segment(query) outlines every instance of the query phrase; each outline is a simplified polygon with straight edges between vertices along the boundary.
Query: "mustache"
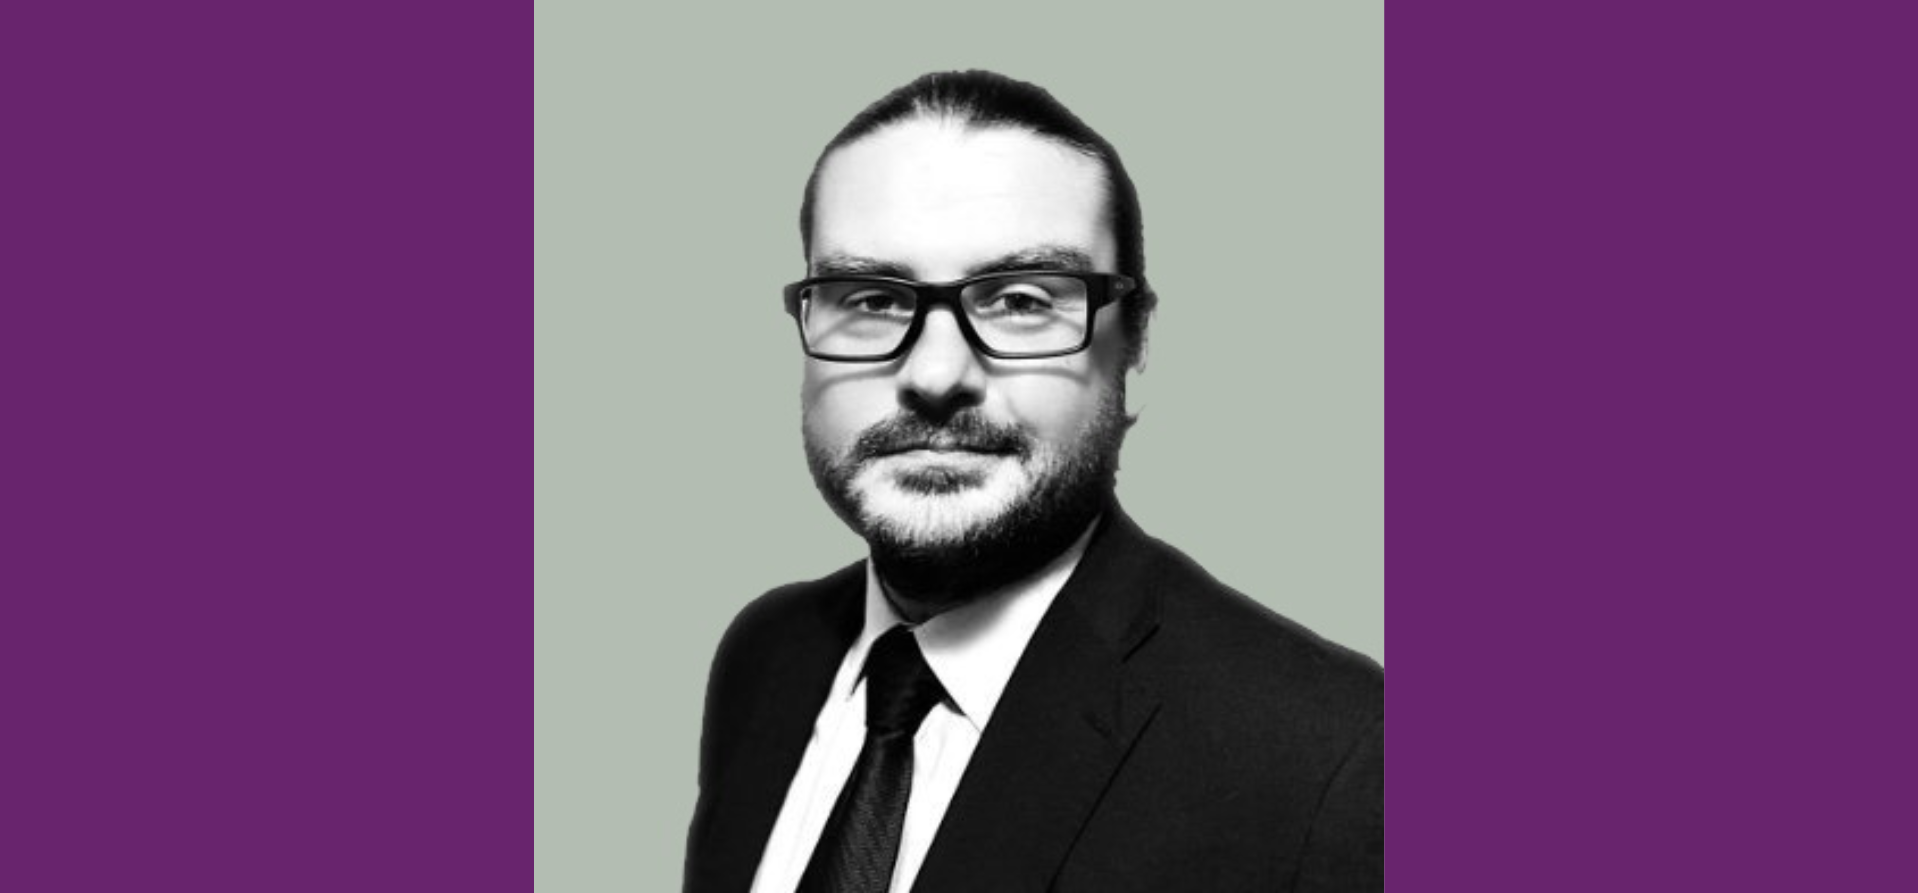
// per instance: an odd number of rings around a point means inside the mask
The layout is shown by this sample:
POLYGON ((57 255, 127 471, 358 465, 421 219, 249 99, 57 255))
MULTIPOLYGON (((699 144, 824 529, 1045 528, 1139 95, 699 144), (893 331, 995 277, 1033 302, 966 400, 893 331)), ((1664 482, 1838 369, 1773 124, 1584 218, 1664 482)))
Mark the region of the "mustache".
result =
POLYGON ((975 411, 961 411, 940 422, 930 421, 918 415, 904 414, 888 418, 868 428, 857 437, 850 449, 850 458, 856 462, 862 462, 902 452, 919 449, 952 450, 1008 454, 1023 458, 1029 455, 1032 446, 1024 432, 1016 426, 991 422, 975 411))

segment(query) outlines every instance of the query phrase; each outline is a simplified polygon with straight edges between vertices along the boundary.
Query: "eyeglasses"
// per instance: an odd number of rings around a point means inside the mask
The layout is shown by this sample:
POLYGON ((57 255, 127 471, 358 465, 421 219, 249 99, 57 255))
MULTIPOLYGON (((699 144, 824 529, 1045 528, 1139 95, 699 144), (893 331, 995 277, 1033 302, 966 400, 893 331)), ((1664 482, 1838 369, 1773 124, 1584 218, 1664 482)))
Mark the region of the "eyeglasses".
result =
POLYGON ((931 308, 942 304, 952 308, 962 334, 975 351, 997 359, 1032 359, 1063 356, 1084 350, 1091 343, 1095 311, 1137 290, 1138 281, 1123 275, 1048 271, 992 273, 940 285, 878 276, 811 277, 784 288, 786 311, 796 319, 806 354, 816 359, 852 362, 876 362, 894 359, 908 351, 916 339, 931 308))

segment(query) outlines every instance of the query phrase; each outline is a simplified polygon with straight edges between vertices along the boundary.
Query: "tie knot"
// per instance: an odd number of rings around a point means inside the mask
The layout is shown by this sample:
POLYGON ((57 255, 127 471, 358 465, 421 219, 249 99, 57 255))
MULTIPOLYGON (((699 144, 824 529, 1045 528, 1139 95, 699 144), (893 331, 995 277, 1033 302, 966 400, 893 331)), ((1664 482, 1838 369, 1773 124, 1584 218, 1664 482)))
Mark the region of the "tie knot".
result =
POLYGON ((913 734, 932 707, 944 699, 945 693, 936 676, 928 665, 911 630, 903 626, 895 626, 876 641, 866 661, 867 724, 869 733, 882 734, 897 732, 913 734))

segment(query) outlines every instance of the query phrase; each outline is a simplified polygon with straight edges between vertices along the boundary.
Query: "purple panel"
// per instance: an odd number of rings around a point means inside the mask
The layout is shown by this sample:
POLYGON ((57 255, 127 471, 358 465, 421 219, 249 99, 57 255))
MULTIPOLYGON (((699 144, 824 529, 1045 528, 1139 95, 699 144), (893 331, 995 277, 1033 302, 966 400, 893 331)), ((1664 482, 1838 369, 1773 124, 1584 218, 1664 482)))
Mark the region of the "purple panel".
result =
POLYGON ((523 3, 238 4, 10 4, 0 28, 0 83, 5 83, 6 229, 0 272, 0 371, 6 421, 5 556, 0 563, 0 689, 5 692, 0 888, 11 890, 517 890, 532 887, 532 17, 523 3))
POLYGON ((1918 533, 1913 482, 1918 229, 1914 224, 1914 17, 1909 4, 1511 3, 1393 3, 1388 10, 1387 581, 1392 659, 1391 874, 1398 889, 1545 890, 1895 889, 1909 884, 1913 735, 1910 652, 1918 533))

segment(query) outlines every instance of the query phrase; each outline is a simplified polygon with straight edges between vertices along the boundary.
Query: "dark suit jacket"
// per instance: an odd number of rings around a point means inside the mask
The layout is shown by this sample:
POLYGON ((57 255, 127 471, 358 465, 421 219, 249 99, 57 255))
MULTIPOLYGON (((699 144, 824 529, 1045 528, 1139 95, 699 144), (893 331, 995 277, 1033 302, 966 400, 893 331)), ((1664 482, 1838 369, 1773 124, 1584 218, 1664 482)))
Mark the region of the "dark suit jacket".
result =
MULTIPOLYGON (((914 892, 1370 890, 1383 886, 1383 673, 1379 665, 1317 637, 1213 580, 1190 559, 1145 534, 1114 506, 1031 640, 980 742, 917 878, 914 892)), ((837 666, 862 624, 863 564, 822 579, 774 590, 743 609, 720 644, 710 677, 701 747, 700 795, 690 830, 685 879, 688 893, 746 892, 837 666)))

